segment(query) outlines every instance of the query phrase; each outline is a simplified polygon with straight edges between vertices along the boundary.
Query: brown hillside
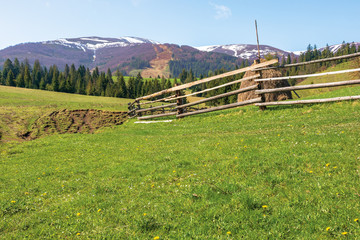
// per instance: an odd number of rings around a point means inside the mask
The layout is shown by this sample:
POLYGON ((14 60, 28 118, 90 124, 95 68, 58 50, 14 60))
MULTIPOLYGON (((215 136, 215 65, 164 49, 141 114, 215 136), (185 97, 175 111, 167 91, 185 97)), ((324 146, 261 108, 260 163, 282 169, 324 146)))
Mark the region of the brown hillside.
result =
POLYGON ((162 45, 153 45, 154 49, 156 53, 156 58, 150 61, 151 68, 144 69, 141 73, 141 75, 146 78, 152 77, 154 78, 158 76, 163 76, 167 78, 168 78, 170 74, 168 68, 168 64, 169 62, 172 58, 172 52, 170 48, 166 45, 160 44, 162 45))

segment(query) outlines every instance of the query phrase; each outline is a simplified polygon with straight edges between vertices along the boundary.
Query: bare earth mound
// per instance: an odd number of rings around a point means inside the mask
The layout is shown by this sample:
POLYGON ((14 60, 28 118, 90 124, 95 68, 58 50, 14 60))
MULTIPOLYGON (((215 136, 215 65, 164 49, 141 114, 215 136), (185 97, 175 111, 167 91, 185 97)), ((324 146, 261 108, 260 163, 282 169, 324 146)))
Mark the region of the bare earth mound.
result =
MULTIPOLYGON (((292 95, 290 91, 289 92, 271 93, 264 94, 265 96, 265 102, 279 101, 283 100, 292 99, 292 95)), ((263 88, 266 89, 270 89, 290 86, 290 85, 287 80, 282 80, 280 81, 267 81, 263 83, 263 88)), ((252 99, 259 97, 260 96, 256 95, 254 91, 249 91, 251 92, 240 93, 238 96, 238 102, 239 102, 252 99)), ((271 69, 270 70, 266 70, 262 71, 262 78, 266 78, 281 77, 282 75, 280 71, 271 69)), ((242 82, 240 89, 243 88, 251 86, 256 84, 253 79, 248 81, 246 81, 242 82)), ((245 73, 244 78, 256 75, 256 72, 250 71, 249 71, 245 73)), ((261 59, 261 63, 262 62, 266 61, 263 59, 261 59)))
POLYGON ((29 131, 25 133, 19 134, 21 138, 28 140, 32 140, 41 136, 54 134, 57 133, 61 134, 68 133, 92 133, 96 130, 103 127, 108 127, 116 125, 121 125, 127 118, 127 112, 113 112, 109 111, 86 109, 88 110, 71 110, 63 109, 65 110, 55 111, 49 114, 38 118, 32 125, 29 131))

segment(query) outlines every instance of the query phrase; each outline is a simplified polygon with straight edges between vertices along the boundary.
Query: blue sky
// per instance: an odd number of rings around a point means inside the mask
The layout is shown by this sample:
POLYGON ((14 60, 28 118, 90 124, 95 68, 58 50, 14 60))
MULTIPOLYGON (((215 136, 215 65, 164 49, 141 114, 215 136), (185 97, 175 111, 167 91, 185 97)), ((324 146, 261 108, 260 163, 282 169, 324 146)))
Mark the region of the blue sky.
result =
POLYGON ((309 44, 315 44, 319 47, 345 42, 360 42, 360 1, 356 0, 310 0, 293 1, 277 0, 101 0, 14 0, 10 1, 0 0, 1 13, 0 18, 1 28, 0 49, 23 42, 33 42, 63 38, 94 36, 105 37, 138 36, 166 43, 175 43, 181 45, 197 46, 240 43, 255 44, 256 40, 254 25, 254 19, 258 21, 260 43, 291 51, 302 50, 309 44))

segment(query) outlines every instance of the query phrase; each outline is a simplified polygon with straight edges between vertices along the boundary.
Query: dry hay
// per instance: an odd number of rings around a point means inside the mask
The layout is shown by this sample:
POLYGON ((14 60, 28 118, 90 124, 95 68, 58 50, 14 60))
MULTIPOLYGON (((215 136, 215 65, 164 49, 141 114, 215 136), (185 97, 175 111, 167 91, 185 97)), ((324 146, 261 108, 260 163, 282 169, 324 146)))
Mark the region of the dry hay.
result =
MULTIPOLYGON (((290 91, 286 92, 274 93, 270 93, 264 94, 265 102, 279 101, 288 99, 292 99, 292 96, 290 91)), ((263 82, 263 89, 270 89, 290 86, 290 85, 287 80, 283 80, 279 81, 267 81, 263 82)), ((242 102, 243 101, 252 99, 260 97, 253 91, 238 94, 238 102, 242 102)), ((262 73, 262 78, 266 78, 281 77, 282 75, 280 71, 278 70, 270 69, 268 70, 263 70, 262 73)), ((249 80, 241 83, 240 89, 251 86, 256 84, 258 83, 253 81, 255 80, 249 80)), ((244 78, 252 76, 258 74, 254 71, 249 71, 245 73, 244 78)), ((265 62, 266 60, 261 58, 261 62, 265 62)))

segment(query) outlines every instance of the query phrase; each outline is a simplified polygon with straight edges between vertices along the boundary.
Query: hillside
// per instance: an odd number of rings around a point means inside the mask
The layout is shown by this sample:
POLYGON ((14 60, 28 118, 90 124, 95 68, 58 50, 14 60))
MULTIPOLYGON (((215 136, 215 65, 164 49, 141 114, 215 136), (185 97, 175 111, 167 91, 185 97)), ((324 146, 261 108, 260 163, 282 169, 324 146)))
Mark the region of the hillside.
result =
MULTIPOLYGON (((303 81, 298 84, 299 85, 303 85, 323 83, 337 82, 342 81, 359 79, 360 78, 360 74, 355 72, 353 73, 348 73, 332 75, 327 76, 313 77, 307 78, 303 81)), ((332 72, 350 69, 359 68, 360 64, 359 65, 359 60, 353 60, 351 61, 335 65, 328 68, 324 71, 318 73, 332 72)), ((343 87, 323 88, 317 89, 313 89, 303 90, 299 91, 300 97, 302 98, 306 98, 315 95, 332 91, 339 89, 346 88, 350 87, 349 86, 345 86, 343 87)))
MULTIPOLYGON (((120 112, 127 111, 127 103, 131 101, 130 99, 103 97, 87 96, 75 94, 60 93, 51 91, 38 90, 12 87, 0 86, 0 130, 3 134, 2 139, 6 142, 14 140, 18 141, 22 139, 20 135, 25 133, 31 129, 31 125, 40 117, 47 116, 56 111, 61 111, 66 109, 67 111, 83 109, 84 110, 94 110, 113 111, 120 112)), ((97 115, 99 123, 101 121, 101 117, 97 115)), ((82 132, 77 130, 74 132, 82 132)))
MULTIPOLYGON (((6 143, 1 145, 0 191, 0 238, 77 238, 176 239, 254 239, 258 238, 281 239, 325 239, 347 237, 354 240, 360 233, 359 217, 360 195, 359 163, 360 105, 359 101, 291 107, 272 107, 264 112, 253 106, 196 116, 165 123, 147 124, 135 124, 135 120, 130 120, 124 125, 102 131, 96 134, 71 134, 55 135, 21 143, 6 143)), ((23 101, 21 95, 8 93, 7 107, 14 104, 13 112, 22 112, 40 103, 23 101)), ((325 93, 327 97, 348 94, 359 94, 359 86, 325 93)), ((49 104, 56 104, 57 100, 53 99, 49 104)), ((118 109, 113 101, 113 110, 118 109)), ((121 101, 113 98, 108 100, 121 101)))

